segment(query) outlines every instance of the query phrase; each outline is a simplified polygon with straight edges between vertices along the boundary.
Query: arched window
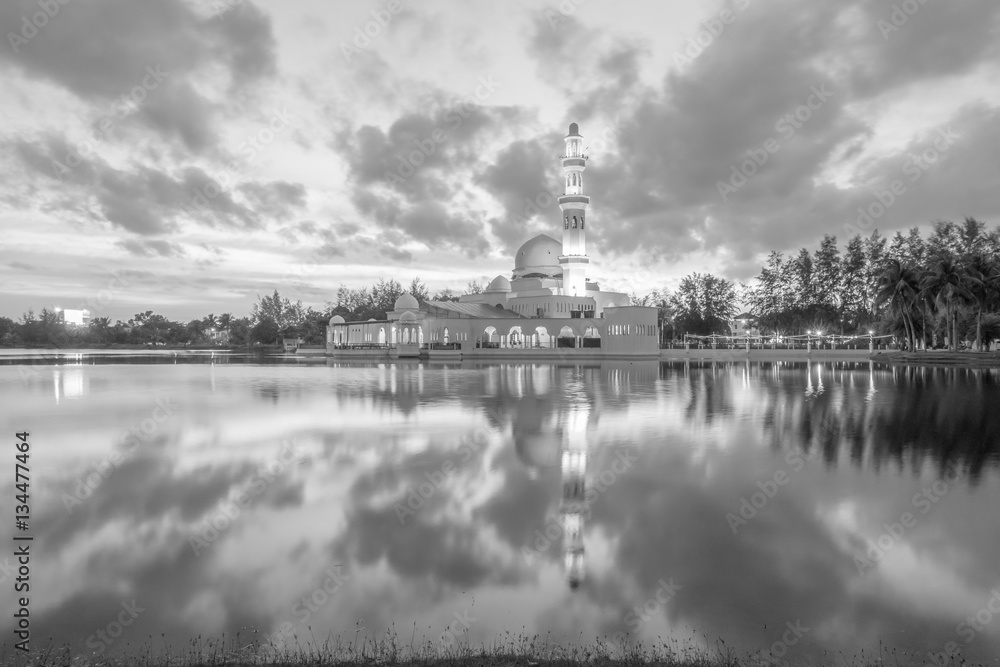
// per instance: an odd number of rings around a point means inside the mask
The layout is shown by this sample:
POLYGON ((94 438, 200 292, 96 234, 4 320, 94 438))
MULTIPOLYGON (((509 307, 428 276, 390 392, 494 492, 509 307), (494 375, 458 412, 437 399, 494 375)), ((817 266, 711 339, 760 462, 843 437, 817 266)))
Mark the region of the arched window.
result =
POLYGON ((569 229, 569 216, 567 215, 565 216, 564 217, 564 229, 569 229))
POLYGON ((581 215, 580 218, 580 228, 582 229, 584 228, 585 216, 581 215))
POLYGON ((572 227, 575 229, 578 228, 578 218, 577 216, 573 216, 573 223, 572 227))

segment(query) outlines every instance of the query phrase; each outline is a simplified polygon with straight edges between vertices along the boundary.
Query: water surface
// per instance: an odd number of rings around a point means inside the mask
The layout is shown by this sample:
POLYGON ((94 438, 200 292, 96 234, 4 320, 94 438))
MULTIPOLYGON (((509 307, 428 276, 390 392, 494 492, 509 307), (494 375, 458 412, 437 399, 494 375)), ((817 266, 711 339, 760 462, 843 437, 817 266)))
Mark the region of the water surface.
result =
MULTIPOLYGON (((996 370, 896 369, 863 363, 708 363, 608 362, 597 364, 354 364, 286 359, 263 362, 234 355, 109 357, 78 354, 64 359, 0 359, 0 427, 32 432, 32 638, 37 647, 49 637, 81 653, 185 647, 190 637, 252 632, 290 643, 395 629, 405 646, 412 636, 439 645, 491 642, 510 631, 565 644, 590 644, 595 637, 717 646, 823 660, 896 646, 900 662, 926 663, 952 641, 967 659, 987 661, 1000 654, 1000 578, 1000 389, 996 370)), ((5 638, 9 638, 13 597, 3 595, 5 638)), ((0 535, 10 543, 12 518, 0 535)))

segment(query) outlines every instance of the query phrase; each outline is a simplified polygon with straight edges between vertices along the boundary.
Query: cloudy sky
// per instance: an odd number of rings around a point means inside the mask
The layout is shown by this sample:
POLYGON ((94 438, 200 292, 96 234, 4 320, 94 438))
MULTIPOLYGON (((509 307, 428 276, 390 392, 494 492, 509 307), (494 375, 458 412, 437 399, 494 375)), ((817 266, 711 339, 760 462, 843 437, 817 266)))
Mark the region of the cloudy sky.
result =
POLYGON ((341 283, 357 288, 383 277, 423 279, 433 291, 510 271, 516 247, 538 232, 558 236, 558 211, 549 194, 562 191, 557 158, 569 121, 579 123, 591 156, 584 183, 592 198, 589 251, 601 286, 640 293, 674 283, 687 272, 709 270, 739 281, 754 276, 766 251, 812 247, 827 232, 845 238, 845 227, 898 180, 895 197, 876 223, 882 232, 972 215, 993 225, 1000 222, 1000 5, 990 0, 937 0, 816 2, 807 0, 536 1, 380 0, 365 2, 200 0, 71 0, 45 8, 49 0, 8 0, 0 4, 2 103, 0 107, 0 315, 15 316, 32 306, 84 307, 121 320, 146 307, 178 320, 227 311, 244 315, 258 294, 274 289, 320 308, 341 283))

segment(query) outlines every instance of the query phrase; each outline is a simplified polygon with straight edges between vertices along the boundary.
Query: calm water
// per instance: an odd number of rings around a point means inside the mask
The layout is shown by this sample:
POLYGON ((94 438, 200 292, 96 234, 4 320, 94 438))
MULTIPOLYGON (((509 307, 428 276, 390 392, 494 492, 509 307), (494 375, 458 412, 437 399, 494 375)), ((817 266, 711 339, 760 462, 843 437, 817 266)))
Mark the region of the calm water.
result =
MULTIPOLYGON (((167 356, 0 361, 0 425, 8 440, 16 429, 31 431, 32 645, 41 648, 49 637, 80 652, 184 648, 191 637, 258 630, 276 641, 377 634, 394 627, 403 643, 489 642, 510 633, 540 634, 560 643, 590 643, 599 636, 707 645, 831 660, 888 645, 908 653, 898 661, 923 663, 953 641, 966 658, 993 663, 1000 650, 1000 605, 1000 374, 995 371, 902 370, 859 363, 804 364, 608 362, 597 365, 437 364, 362 365, 286 360, 268 363, 223 356, 183 360, 167 356)), ((10 651, 13 576, 4 557, 4 641, 10 651)), ((0 537, 12 545, 13 516, 7 516, 0 537)), ((5 474, 4 498, 13 497, 12 474, 5 474)))

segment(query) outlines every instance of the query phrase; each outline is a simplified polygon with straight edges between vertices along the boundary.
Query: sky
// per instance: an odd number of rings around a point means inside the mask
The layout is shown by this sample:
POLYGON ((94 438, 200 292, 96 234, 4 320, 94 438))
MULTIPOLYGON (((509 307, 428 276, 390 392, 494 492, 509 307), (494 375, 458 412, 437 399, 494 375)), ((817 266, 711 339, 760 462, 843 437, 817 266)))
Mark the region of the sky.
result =
POLYGON ((0 4, 0 84, 0 316, 15 317, 32 307, 83 308, 115 320, 149 309, 181 321, 223 311, 246 315, 258 296, 273 291, 321 309, 341 285, 363 287, 384 277, 462 292, 469 281, 510 274, 516 248, 539 232, 560 237, 557 197, 562 188, 559 159, 569 122, 578 122, 590 157, 585 175, 591 272, 603 288, 638 293, 675 286, 686 273, 709 271, 738 282, 752 279, 768 252, 814 248, 825 234, 882 233, 972 216, 993 226, 1000 222, 1000 4, 992 0, 849 0, 833 3, 798 0, 664 1, 402 0, 335 2, 299 0, 8 0, 0 4))

